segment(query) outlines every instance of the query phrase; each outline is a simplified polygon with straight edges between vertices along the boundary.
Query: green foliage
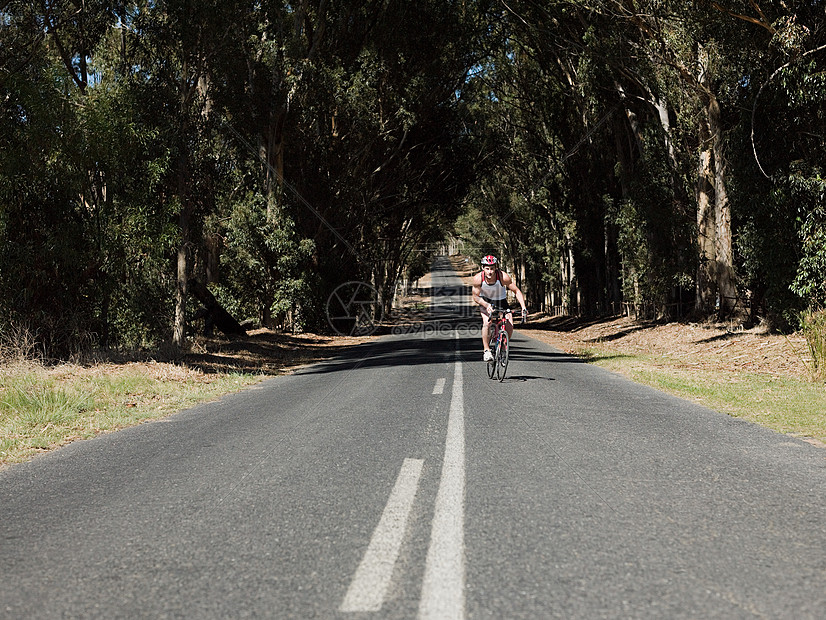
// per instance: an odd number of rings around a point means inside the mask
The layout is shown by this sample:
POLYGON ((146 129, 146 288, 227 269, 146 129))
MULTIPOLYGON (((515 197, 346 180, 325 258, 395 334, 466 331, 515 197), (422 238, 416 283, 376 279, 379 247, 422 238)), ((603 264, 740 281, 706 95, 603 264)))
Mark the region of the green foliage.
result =
POLYGON ((59 426, 64 424, 71 418, 89 407, 92 401, 87 393, 70 392, 64 389, 56 388, 54 385, 39 383, 33 384, 11 386, 0 401, 0 411, 7 411, 16 416, 18 425, 24 432, 50 425, 59 426))
POLYGON ((447 3, 334 3, 319 7, 229 2, 166 2, 113 7, 92 1, 75 11, 56 5, 61 14, 41 36, 33 36, 44 22, 38 7, 15 1, 3 5, 0 99, 2 154, 0 158, 1 324, 25 317, 50 355, 63 356, 82 346, 151 347, 169 336, 175 306, 176 250, 184 242, 194 277, 202 277, 207 254, 203 240, 213 233, 223 237, 222 282, 214 286, 226 307, 249 319, 289 313, 302 325, 320 326, 327 291, 343 279, 372 278, 392 283, 411 247, 445 235, 468 181, 454 90, 475 54, 468 44, 476 34, 458 22, 476 20, 475 8, 456 13, 447 3), (398 39, 399 27, 413 21, 424 27, 413 36, 398 39))
POLYGON ((801 314, 801 325, 811 356, 811 369, 813 378, 822 381, 826 376, 826 310, 810 310, 801 314))
POLYGON ((793 291, 808 301, 812 306, 821 307, 826 306, 826 182, 816 167, 806 175, 802 169, 788 179, 789 188, 799 208, 801 222, 800 233, 802 244, 801 250, 802 254, 796 276, 791 286, 793 291))
POLYGON ((796 316, 801 306, 801 298, 793 292, 792 287, 800 256, 800 248, 797 215, 790 208, 792 204, 787 187, 780 185, 770 189, 758 180, 756 188, 738 187, 733 208, 739 222, 735 248, 738 255, 739 271, 741 280, 752 294, 752 303, 767 323, 780 329, 797 328, 796 316))
POLYGON ((312 291, 313 277, 311 268, 316 249, 313 240, 297 238, 294 224, 284 212, 273 218, 267 218, 266 204, 261 197, 252 194, 233 206, 229 219, 220 223, 219 233, 224 240, 225 247, 221 257, 222 281, 218 291, 220 300, 240 317, 266 322, 271 315, 282 315, 297 308, 303 319, 299 327, 305 327, 309 312, 314 309, 312 291))

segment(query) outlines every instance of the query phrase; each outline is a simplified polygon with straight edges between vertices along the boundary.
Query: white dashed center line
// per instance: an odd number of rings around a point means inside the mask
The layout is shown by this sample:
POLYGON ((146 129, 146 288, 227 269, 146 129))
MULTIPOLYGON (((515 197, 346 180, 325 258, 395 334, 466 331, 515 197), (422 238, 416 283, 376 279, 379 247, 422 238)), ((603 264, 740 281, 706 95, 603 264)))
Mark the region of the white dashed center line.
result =
POLYGON ((406 528, 408 517, 417 491, 423 464, 423 460, 407 458, 404 462, 379 523, 374 532, 370 543, 352 581, 349 589, 340 607, 340 612, 375 612, 381 609, 392 575, 406 528))
MULTIPOLYGON (((464 514, 465 474, 464 413, 462 364, 457 348, 442 470, 436 501, 419 607, 419 618, 423 620, 438 619, 464 620, 465 611, 464 514)), ((390 497, 340 608, 339 612, 379 612, 384 603, 407 526, 408 518, 416 496, 423 467, 423 460, 406 458, 403 464, 390 497)), ((443 394, 447 378, 439 378, 433 390, 433 394, 443 394)))
POLYGON ((465 466, 463 383, 462 366, 457 351, 444 457, 440 484, 437 495, 419 610, 419 619, 448 619, 463 620, 465 611, 464 520, 465 466))

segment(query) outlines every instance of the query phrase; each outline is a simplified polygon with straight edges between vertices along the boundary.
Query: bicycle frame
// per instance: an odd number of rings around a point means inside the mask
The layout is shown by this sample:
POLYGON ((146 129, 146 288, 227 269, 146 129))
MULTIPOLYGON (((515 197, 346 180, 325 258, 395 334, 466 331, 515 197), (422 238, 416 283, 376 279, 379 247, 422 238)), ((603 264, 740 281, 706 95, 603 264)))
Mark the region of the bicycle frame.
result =
POLYGON ((512 314, 512 311, 508 310, 507 311, 493 310, 490 315, 489 328, 489 342, 493 345, 495 339, 497 343, 502 332, 506 332, 507 318, 507 314, 512 314))

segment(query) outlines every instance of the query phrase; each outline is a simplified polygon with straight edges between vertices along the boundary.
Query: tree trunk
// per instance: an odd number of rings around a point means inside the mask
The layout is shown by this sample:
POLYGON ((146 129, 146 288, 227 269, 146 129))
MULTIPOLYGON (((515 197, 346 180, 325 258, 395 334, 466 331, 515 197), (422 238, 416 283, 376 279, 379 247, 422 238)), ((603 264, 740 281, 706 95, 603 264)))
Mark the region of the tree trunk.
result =
POLYGON ((577 285, 575 267, 575 259, 573 249, 573 244, 569 234, 566 232, 564 236, 563 246, 560 253, 560 265, 562 285, 561 297, 562 313, 569 316, 573 311, 579 314, 580 308, 580 297, 577 285))
MULTIPOLYGON (((632 155, 632 148, 642 150, 639 124, 634 116, 626 106, 625 112, 630 134, 619 119, 615 122, 615 146, 620 167, 619 179, 622 199, 627 200, 630 196, 630 186, 634 172, 634 163, 632 155)), ((632 301, 636 318, 636 309, 639 302, 639 283, 633 257, 624 256, 619 249, 619 266, 617 270, 617 279, 622 278, 622 284, 633 283, 634 297, 632 301)), ((611 266, 609 262, 609 226, 608 219, 606 216, 604 228, 606 263, 606 269, 610 274, 611 266)), ((621 289, 616 292, 616 299, 621 309, 624 298, 621 289)), ((618 84, 617 87, 624 102, 625 96, 618 84)))
POLYGON ((735 307, 737 295, 734 272, 730 207, 727 195, 725 180, 726 167, 719 105, 716 98, 712 98, 707 108, 712 143, 714 167, 714 209, 716 276, 717 287, 720 298, 720 314, 727 314, 735 307))
POLYGON ((696 306, 699 312, 707 312, 713 307, 716 291, 716 232, 713 201, 713 187, 712 150, 710 134, 707 119, 701 118, 699 127, 700 149, 700 156, 697 186, 697 222, 699 261, 696 285, 696 306))
POLYGON ((676 178, 676 171, 679 167, 676 151, 674 147, 667 100, 662 97, 655 97, 649 94, 651 103, 657 111, 659 120, 664 133, 664 144, 669 157, 673 178, 676 178))
POLYGON ((177 254, 177 275, 176 300, 173 341, 179 350, 185 350, 187 342, 186 335, 186 303, 188 291, 188 254, 191 232, 191 224, 188 206, 188 197, 184 194, 181 198, 182 203, 179 219, 180 232, 181 236, 177 254))
POLYGON ((277 201, 283 183, 284 163, 283 152, 284 148, 283 141, 283 129, 286 116, 286 109, 279 107, 279 109, 270 111, 270 116, 261 151, 262 159, 266 162, 265 191, 267 202, 267 220, 274 223, 277 218, 277 201))
POLYGON ((707 71, 710 62, 706 50, 699 46, 697 51, 698 65, 698 77, 705 114, 700 121, 699 135, 701 148, 698 184, 698 227, 700 258, 697 282, 697 305, 699 310, 708 312, 718 300, 720 314, 727 314, 735 305, 737 294, 735 282, 732 245, 731 216, 725 181, 726 168, 722 130, 721 113, 719 103, 710 87, 710 77, 707 71))
POLYGON ((622 300, 620 274, 615 227, 609 222, 607 216, 604 219, 604 245, 606 280, 606 312, 612 315, 616 314, 621 305, 622 300))
POLYGON ((206 285, 196 279, 191 279, 188 284, 193 294, 203 305, 206 311, 206 317, 209 323, 213 324, 225 334, 229 336, 238 335, 246 336, 247 332, 226 310, 216 299, 213 294, 209 291, 206 285))
POLYGON ((696 287, 696 308, 701 313, 708 313, 713 306, 717 292, 717 250, 715 216, 715 168, 711 116, 708 109, 714 97, 708 87, 709 79, 707 69, 710 63, 707 51, 700 44, 696 50, 697 58, 697 86, 706 112, 699 120, 698 135, 700 148, 697 187, 697 212, 699 260, 696 287))
POLYGON ((563 248, 560 253, 559 262, 561 285, 561 311, 563 315, 568 315, 570 308, 569 300, 570 298, 570 293, 569 272, 567 262, 567 248, 563 248))

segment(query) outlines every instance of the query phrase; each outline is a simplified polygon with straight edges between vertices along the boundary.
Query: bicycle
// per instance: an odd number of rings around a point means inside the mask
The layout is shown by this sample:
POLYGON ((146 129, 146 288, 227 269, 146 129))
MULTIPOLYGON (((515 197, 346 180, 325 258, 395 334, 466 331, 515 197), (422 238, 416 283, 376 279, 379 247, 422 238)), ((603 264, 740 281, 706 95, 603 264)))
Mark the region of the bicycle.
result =
POLYGON ((487 362, 487 371, 489 378, 493 379, 495 377, 501 382, 504 380, 507 369, 509 358, 509 340, 506 328, 507 314, 512 314, 512 310, 508 309, 503 311, 499 310, 493 310, 490 315, 489 330, 491 349, 493 356, 493 360, 487 362))

